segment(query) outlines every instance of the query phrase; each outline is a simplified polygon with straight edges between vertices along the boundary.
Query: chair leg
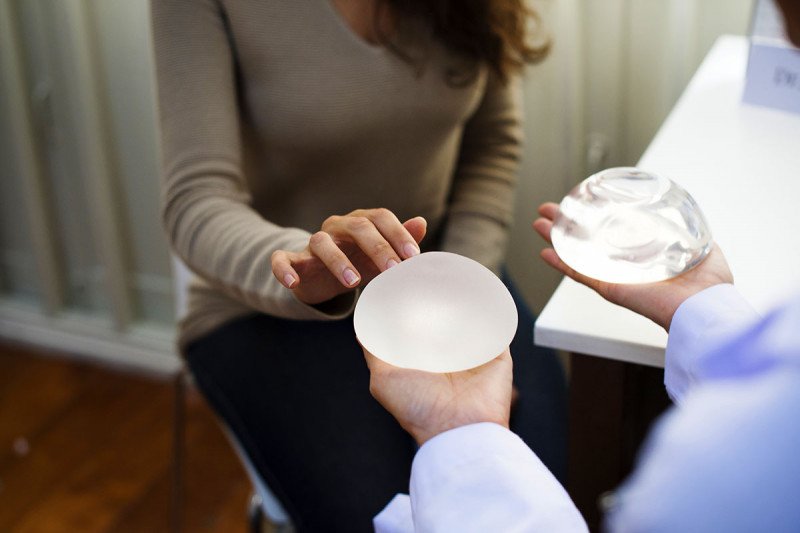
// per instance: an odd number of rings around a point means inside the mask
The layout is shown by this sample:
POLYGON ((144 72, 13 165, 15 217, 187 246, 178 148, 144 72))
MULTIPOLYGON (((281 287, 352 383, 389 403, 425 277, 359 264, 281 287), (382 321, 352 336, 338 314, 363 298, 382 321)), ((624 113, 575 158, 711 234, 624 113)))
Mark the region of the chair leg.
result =
POLYGON ((180 533, 182 529, 182 516, 184 504, 185 439, 186 407, 186 385, 187 377, 186 370, 182 368, 176 376, 174 381, 173 428, 173 481, 171 519, 171 530, 175 533, 180 533))
POLYGON ((262 533, 264 520, 265 517, 262 508, 262 502, 260 497, 256 491, 252 495, 248 504, 248 509, 247 514, 249 529, 250 533, 262 533))

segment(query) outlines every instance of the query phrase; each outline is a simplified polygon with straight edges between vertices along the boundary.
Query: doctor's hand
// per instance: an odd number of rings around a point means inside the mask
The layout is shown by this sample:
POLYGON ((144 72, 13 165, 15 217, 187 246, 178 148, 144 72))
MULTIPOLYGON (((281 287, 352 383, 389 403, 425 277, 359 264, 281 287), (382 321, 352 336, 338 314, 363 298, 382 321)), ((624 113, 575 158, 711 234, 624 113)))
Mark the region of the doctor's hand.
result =
MULTIPOLYGON (((680 305, 691 296, 705 289, 718 284, 733 283, 733 277, 722 251, 715 245, 707 257, 693 269, 674 278, 660 282, 643 284, 619 284, 604 282, 584 276, 571 268, 562 261, 553 248, 545 248, 540 254, 545 262, 563 274, 594 290, 608 301, 629 309, 650 319, 668 331, 675 312, 680 305)), ((534 228, 548 243, 552 244, 550 235, 554 219, 558 213, 559 207, 556 203, 544 203, 538 209, 540 217, 533 224, 534 228)))
POLYGON ((404 260, 420 253, 419 244, 426 234, 427 223, 423 217, 415 217, 403 223, 388 209, 379 208, 354 211, 344 216, 332 216, 325 220, 320 229, 311 236, 305 249, 300 252, 278 250, 272 254, 271 263, 273 274, 284 286, 294 291, 297 298, 310 305, 319 304, 364 285, 380 273, 404 260))
POLYGON ((364 354, 371 374, 370 392, 382 406, 394 416, 403 428, 411 434, 419 445, 442 432, 472 423, 491 422, 508 428, 512 391, 512 360, 508 348, 496 358, 481 366, 473 369, 454 373, 432 373, 395 367, 377 358, 364 349, 364 354))

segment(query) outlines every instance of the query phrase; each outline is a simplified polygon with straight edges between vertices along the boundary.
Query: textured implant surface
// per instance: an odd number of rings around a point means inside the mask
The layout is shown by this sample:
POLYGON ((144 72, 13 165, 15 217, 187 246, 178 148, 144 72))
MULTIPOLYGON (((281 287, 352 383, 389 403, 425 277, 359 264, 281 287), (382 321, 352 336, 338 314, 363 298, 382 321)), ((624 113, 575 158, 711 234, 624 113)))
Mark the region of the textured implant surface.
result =
POLYGON ((428 252, 406 260, 376 277, 363 291, 355 308, 354 325, 358 341, 375 356, 395 366, 435 372, 454 372, 477 367, 500 355, 510 343, 516 331, 517 321, 516 307, 505 285, 489 270, 477 262, 459 255, 445 252, 428 252))

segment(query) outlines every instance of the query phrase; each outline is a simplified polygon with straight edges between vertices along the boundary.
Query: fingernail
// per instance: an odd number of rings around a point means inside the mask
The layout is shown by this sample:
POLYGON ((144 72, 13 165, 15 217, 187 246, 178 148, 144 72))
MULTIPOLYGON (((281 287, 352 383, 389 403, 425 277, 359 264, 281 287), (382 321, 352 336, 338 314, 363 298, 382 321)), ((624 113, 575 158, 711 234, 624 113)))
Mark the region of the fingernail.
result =
POLYGON ((399 264, 396 260, 392 259, 389 259, 387 262, 387 269, 389 269, 399 264))
POLYGON ((403 248, 404 253, 408 259, 409 258, 417 255, 421 252, 417 246, 410 243, 406 243, 403 248))
POLYGON ((352 286, 356 284, 359 279, 355 272, 352 269, 348 268, 343 271, 343 277, 348 286, 352 286))
POLYGON ((284 283, 287 288, 291 288, 294 284, 296 280, 295 279, 291 274, 286 274, 284 277, 284 283))

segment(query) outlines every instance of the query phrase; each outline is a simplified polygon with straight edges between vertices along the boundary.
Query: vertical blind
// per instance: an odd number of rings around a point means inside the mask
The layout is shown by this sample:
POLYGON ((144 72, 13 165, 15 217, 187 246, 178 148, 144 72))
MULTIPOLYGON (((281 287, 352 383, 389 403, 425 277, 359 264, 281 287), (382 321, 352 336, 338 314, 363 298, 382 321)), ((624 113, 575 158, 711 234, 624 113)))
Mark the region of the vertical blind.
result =
POLYGON ((0 212, 0 335, 60 349, 74 354, 133 364, 161 371, 172 371, 178 366, 174 353, 173 294, 168 250, 159 225, 157 145, 152 60, 147 2, 120 0, 1 0, 0 5, 0 46, 2 62, 2 95, 0 137, 3 146, 0 212))

